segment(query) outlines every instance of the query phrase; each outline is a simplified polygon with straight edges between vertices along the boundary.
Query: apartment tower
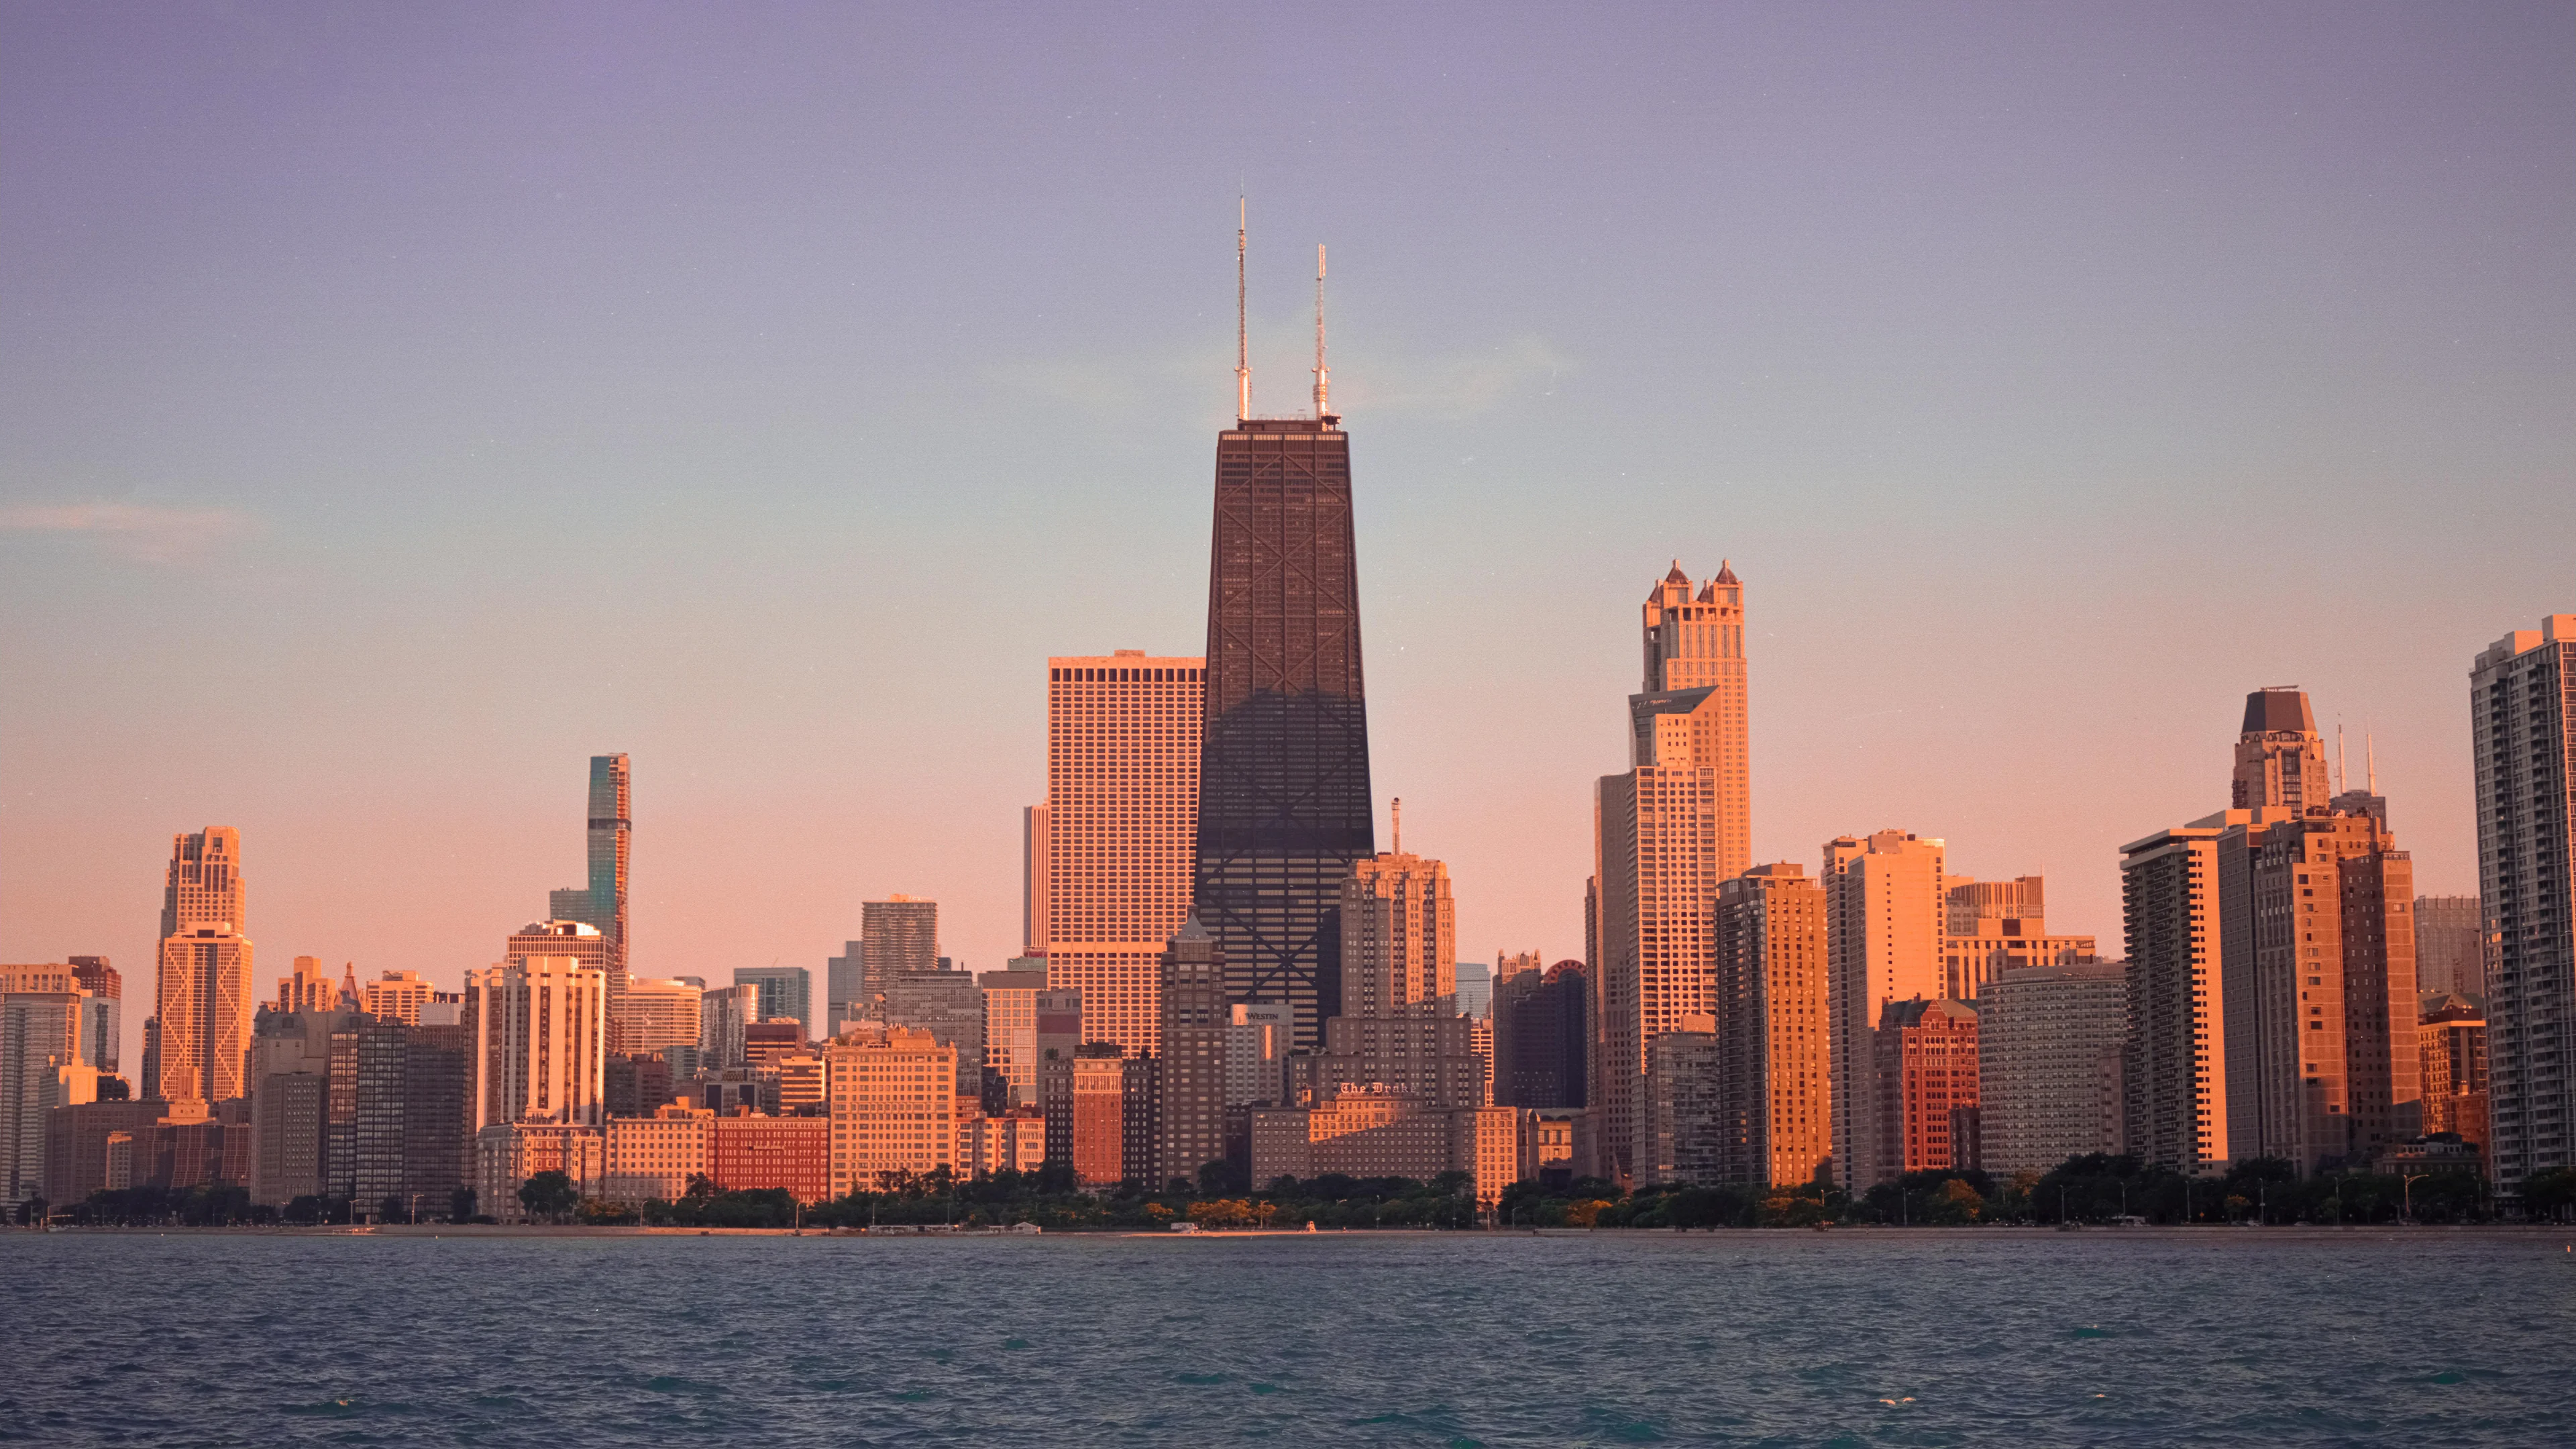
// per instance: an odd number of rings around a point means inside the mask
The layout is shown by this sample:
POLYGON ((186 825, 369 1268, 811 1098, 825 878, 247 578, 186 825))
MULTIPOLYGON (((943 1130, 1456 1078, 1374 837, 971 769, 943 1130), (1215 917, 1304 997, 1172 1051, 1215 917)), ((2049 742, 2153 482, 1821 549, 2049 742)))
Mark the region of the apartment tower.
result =
POLYGON ((210 826, 201 832, 177 835, 166 877, 157 978, 152 1079, 143 1086, 146 1095, 170 1101, 218 1102, 245 1096, 244 1074, 253 1010, 253 949, 246 935, 246 888, 237 829, 210 826))
POLYGON ((1792 862, 1758 866, 1721 886, 1716 919, 1719 1148, 1717 1180, 1756 1187, 1810 1182, 1832 1154, 1827 894, 1792 862))
POLYGON ((1108 656, 1059 657, 1048 660, 1048 785, 1040 858, 1033 868, 1032 887, 1043 885, 1048 985, 1082 992, 1088 1040, 1114 1042, 1135 1057, 1158 1051, 1161 1020, 1159 990, 1166 944, 1191 913, 1205 678, 1204 662, 1196 657, 1152 656, 1131 649, 1108 656))
POLYGON ((859 994, 853 1003, 853 1015, 864 1013, 895 975, 938 970, 938 915, 937 902, 895 892, 885 901, 862 902, 859 994))
POLYGON ((2530 1175, 2576 1164, 2576 916, 2576 613, 2542 618, 2539 630, 2511 632, 2475 657, 2470 678, 2481 895, 2494 937, 2487 987, 2491 1162, 2500 1191, 2514 1195, 2530 1175))
POLYGON ((2072 1156, 2121 1151, 2119 1084, 2128 1013, 2128 985, 2121 964, 2039 965, 2008 970, 1987 982, 1978 999, 1982 1166, 1995 1175, 2050 1171, 2072 1156))
POLYGON ((1878 1081, 1880 1058, 1875 1038, 1889 1004, 1917 998, 1938 999, 1944 995, 1947 909, 1944 842, 1889 829, 1864 837, 1841 836, 1825 845, 1821 885, 1826 893, 1831 1090, 1834 1171, 1845 1190, 1858 1195, 1901 1170, 1882 1155, 1882 1146, 1895 1140, 1881 1119, 1886 1099, 1878 1081))
POLYGON ((1153 1185, 1160 1188, 1176 1178, 1197 1186, 1201 1167, 1226 1160, 1226 1109, 1228 1102, 1228 1040, 1231 1021, 1225 997, 1223 965, 1213 936, 1192 918, 1170 937, 1161 965, 1161 1044, 1156 1066, 1154 1126, 1158 1137, 1153 1185))

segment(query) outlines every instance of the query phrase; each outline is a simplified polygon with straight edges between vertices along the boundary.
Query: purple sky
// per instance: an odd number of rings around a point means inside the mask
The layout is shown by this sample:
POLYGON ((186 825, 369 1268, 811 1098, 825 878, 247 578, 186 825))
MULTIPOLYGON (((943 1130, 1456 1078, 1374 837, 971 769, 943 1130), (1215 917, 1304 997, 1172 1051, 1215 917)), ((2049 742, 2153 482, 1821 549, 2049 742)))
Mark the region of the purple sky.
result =
POLYGON ((1455 870, 1463 953, 1577 951, 1592 776, 1619 767, 1639 601, 1674 556, 1697 578, 1730 556, 1751 591, 1756 853, 1813 864, 1826 837, 1893 826, 1947 838, 1959 873, 2048 872, 2055 925, 2117 940, 2117 844, 2220 806, 2243 692, 2302 683, 2325 721, 2376 731, 2381 782, 2428 890, 2474 890, 2464 670, 2478 647, 2575 602, 2576 30, 2563 6, 818 8, 597 6, 8 6, 0 36, 0 960, 113 955, 139 1023, 169 835, 215 822, 243 829, 263 994, 295 953, 458 978, 579 874, 586 755, 635 755, 637 969, 714 978, 775 959, 818 967, 887 891, 936 895, 952 953, 990 967, 1017 941, 1017 808, 1040 794, 1045 655, 1200 647, 1213 435, 1230 406, 1233 199, 1252 192, 1256 398, 1274 412, 1303 401, 1311 245, 1333 245, 1336 397, 1354 434, 1377 785, 1407 800, 1407 841, 1455 870))

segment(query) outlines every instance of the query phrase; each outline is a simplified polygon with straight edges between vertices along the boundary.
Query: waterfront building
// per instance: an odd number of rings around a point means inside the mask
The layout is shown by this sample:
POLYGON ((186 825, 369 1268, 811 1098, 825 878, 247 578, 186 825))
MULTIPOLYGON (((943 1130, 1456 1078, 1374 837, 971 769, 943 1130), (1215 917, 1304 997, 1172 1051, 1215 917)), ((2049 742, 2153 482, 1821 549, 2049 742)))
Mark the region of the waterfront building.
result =
POLYGON ((2305 1173, 2360 1167, 2422 1131, 2410 859, 2378 818, 2311 808, 2303 817, 2235 830, 2221 840, 2223 991, 2231 1155, 2287 1159, 2305 1173))
POLYGON ((1981 1166, 1999 1177, 2052 1170, 2071 1157, 2121 1151, 2119 1077, 2129 1007, 2126 971, 2118 962, 2012 968, 1990 980, 1977 1000, 1981 1166))
POLYGON ((107 1185, 107 1148, 110 1137, 123 1135, 129 1143, 160 1120, 170 1105, 157 1099, 130 1099, 81 1103, 54 1108, 44 1114, 43 1195, 49 1203, 65 1207, 83 1201, 107 1185))
POLYGON ((1165 942, 1190 914, 1205 675, 1203 659, 1126 650, 1106 656, 1051 657, 1048 661, 1048 791, 1037 876, 1047 894, 1043 914, 1049 986, 1082 991, 1092 1039, 1118 1043, 1133 1056, 1159 1051, 1158 985, 1165 942))
POLYGON ((926 1174, 943 1165, 955 1171, 957 1052, 922 1030, 862 1023, 824 1048, 830 1095, 830 1197, 879 1187, 881 1173, 926 1174))
POLYGON ((629 756, 619 754, 590 757, 586 817, 586 886, 549 893, 549 920, 585 923, 602 939, 596 963, 603 976, 611 1023, 622 1021, 631 951, 628 929, 628 902, 632 828, 629 756))
POLYGON ((2490 1085, 2485 1011, 2461 993, 2445 992, 2426 996, 2419 1021, 2418 1046, 2423 1135, 2451 1133, 2483 1152, 2492 1138, 2489 1122, 2490 1085))
POLYGON ((1470 1173, 1479 1202, 1491 1206, 1511 1183, 1525 1177, 1519 1111, 1508 1107, 1433 1108, 1396 1089, 1355 1084, 1305 1107, 1251 1109, 1249 1152, 1253 1182, 1259 1187, 1284 1176, 1303 1180, 1335 1172, 1356 1178, 1401 1177, 1426 1182, 1452 1169, 1470 1173))
POLYGON ((2480 890, 2495 937, 2488 978, 2491 1161, 2500 1193, 2518 1194, 2522 1180, 2536 1173, 2576 1165, 2576 1053, 2565 1044, 2576 1017, 2576 847, 2576 631, 2576 613, 2542 618, 2539 629, 2508 634, 2477 656, 2471 673, 2472 735, 2479 838, 2480 890))
POLYGON ((793 1019, 799 1023, 803 1035, 811 1037, 813 1021, 811 1006, 811 973, 806 968, 789 966, 737 967, 734 972, 734 984, 756 986, 758 993, 757 1015, 763 1020, 793 1019))
POLYGON ((633 978, 629 980, 625 1021, 619 1046, 628 1054, 657 1054, 672 1046, 700 1047, 703 1039, 702 1004, 704 989, 677 979, 633 978))
POLYGON ((1494 1091, 1498 1103, 1529 1108, 1582 1108, 1587 1102, 1593 995, 1590 976, 1582 962, 1568 959, 1542 971, 1527 966, 1507 972, 1497 982, 1493 1017, 1494 1091))
POLYGON ((1046 1124, 1044 1108, 1035 1104, 1012 1106, 1002 1113, 975 1116, 964 1123, 970 1145, 961 1152, 961 1168, 970 1168, 975 1176, 986 1176, 1005 1171, 1036 1173, 1046 1160, 1046 1124))
POLYGON ((1944 950, 1948 912, 1944 841, 1888 829, 1865 837, 1842 836, 1826 844, 1821 884, 1826 894, 1832 1131, 1834 1169, 1846 1191, 1859 1194, 1901 1171, 1881 1151, 1899 1139, 1881 1117, 1887 1094, 1877 1078, 1880 1059, 1875 1037, 1889 1003, 1917 998, 1939 999, 1946 988, 1944 950))
MULTIPOLYGON (((510 960, 468 975, 468 1011, 476 1026, 472 1121, 477 1132, 494 1125, 549 1122, 595 1128, 603 1120, 608 1039, 605 971, 572 954, 514 954, 510 960)), ((512 941, 542 945, 546 937, 524 933, 512 941)))
POLYGON ((604 1172, 601 1196, 611 1202, 632 1206, 649 1201, 674 1201, 686 1195, 691 1177, 714 1178, 714 1112, 675 1104, 661 1106, 648 1116, 611 1118, 604 1130, 604 1172))
POLYGON ((798 1202, 813 1204, 832 1197, 830 1167, 832 1124, 828 1118, 809 1116, 762 1116, 740 1111, 712 1118, 712 1178, 719 1191, 785 1190, 798 1202))
POLYGON ((2249 694, 2234 758, 2232 810, 2280 809, 2295 818, 2311 806, 2330 807, 2331 781, 2321 742, 2306 695, 2294 687, 2262 689, 2249 694))
POLYGON ((1882 1139, 1876 1155, 1886 1181, 1904 1173, 1938 1170, 1971 1170, 1979 1167, 1979 1013, 1974 1003, 1916 998, 1887 1004, 1876 1035, 1877 1083, 1882 1102, 1876 1116, 1882 1139))
POLYGON ((456 1190, 474 1183, 469 1110, 472 1092, 473 1032, 462 1025, 406 1025, 390 1020, 359 1019, 355 1025, 354 1135, 351 1198, 359 1212, 386 1220, 447 1211, 456 1190))
POLYGON ((79 1052, 85 992, 77 986, 69 966, 0 967, 0 1206, 12 1209, 43 1193, 46 1162, 46 1124, 52 1112, 96 1100, 97 1067, 82 1060, 79 1052))
POLYGON ((1719 1133, 1714 1180, 1754 1186, 1801 1184, 1812 1181, 1832 1154, 1829 957, 1826 892, 1793 862, 1755 867, 1720 887, 1716 916, 1716 1007, 1719 1133))
POLYGON ((2236 958, 2250 964, 2252 929, 2245 863, 2264 832, 2289 816, 2279 807, 2225 810, 2133 841, 2121 847, 2129 1030, 2122 1057, 2123 1141, 2127 1152, 2150 1164, 2193 1176, 2222 1170, 2231 1158, 2231 1093, 2251 1084, 2229 1056, 2237 1043, 2228 1028, 2225 938, 2234 931, 2247 943, 2236 958), (2222 853, 2240 888, 2231 894, 2222 880, 2222 853), (2231 895, 2245 904, 2239 910, 2226 909, 2231 895))
POLYGON ((1089 1042, 1077 1046, 1065 1072, 1065 1134, 1077 1185, 1087 1191, 1104 1191, 1125 1181, 1129 1173, 1127 1143, 1130 1115, 1126 1059, 1115 1043, 1089 1042))
MULTIPOLYGON (((1295 1015, 1298 1047, 1320 1046, 1324 1021, 1338 1014, 1340 889, 1353 864, 1375 854, 1348 434, 1329 412, 1312 419, 1254 419, 1239 395, 1237 422, 1218 436, 1204 674, 1204 714, 1194 857, 1194 914, 1217 938, 1232 1000, 1288 1001, 1295 1015)), ((1060 841, 1068 827, 1060 806, 1050 814, 1050 837, 1060 841)), ((1055 917, 1049 926, 1061 944, 1069 924, 1055 917)), ((1052 847, 1056 872, 1066 863, 1061 845, 1052 847)), ((1099 1006, 1086 994, 1086 1011, 1098 1019, 1099 1006)))
POLYGON ((1235 1002, 1227 1006, 1225 1106, 1280 1105, 1288 1101, 1284 1073, 1293 1038, 1293 1012, 1286 1002, 1235 1002))
POLYGON ((478 1211, 503 1223, 527 1222, 529 1216, 518 1198, 519 1190, 530 1178, 546 1172, 563 1172, 576 1192, 584 1197, 599 1196, 605 1179, 605 1139, 602 1127, 531 1121, 484 1126, 475 1136, 476 1186, 478 1211))
POLYGON ((1975 881, 1951 875, 1946 892, 1945 994, 1952 999, 1973 1000, 2002 972, 2038 966, 2075 965, 2098 960, 2095 937, 2051 934, 2046 929, 2043 877, 2028 874, 2009 881, 1975 881))
POLYGON ((937 902, 928 899, 895 892, 885 901, 863 902, 859 993, 853 1004, 863 1007, 886 989, 885 983, 897 974, 930 972, 939 969, 937 902))
POLYGON ((251 1150, 248 1185, 254 1205, 283 1206, 301 1197, 349 1197, 354 1190, 357 1015, 319 1009, 294 1012, 260 1010, 255 1019, 248 1066, 251 1150))
POLYGON ((1658 1034, 1649 1043, 1644 1089, 1645 1154, 1634 1170, 1639 1184, 1707 1186, 1723 1180, 1727 1132, 1721 1105, 1721 1055, 1715 1019, 1707 1015, 1685 1016, 1682 1029, 1658 1034))
POLYGON ((1196 1188, 1202 1166, 1224 1161, 1228 1074, 1227 1048, 1231 1025, 1224 989, 1224 964, 1214 937, 1192 917, 1171 936, 1164 953, 1159 994, 1162 1017, 1154 1087, 1155 1163, 1150 1181, 1159 1188, 1178 1178, 1196 1188))
POLYGON ((2419 990, 2428 993, 2454 992, 2477 1002, 2486 997, 2486 954, 2489 940, 2479 896, 2463 896, 2419 896, 2414 904, 2414 926, 2419 990))
POLYGON ((1380 1018, 1404 1015, 1456 1015, 1454 907, 1445 863, 1398 851, 1355 862, 1340 888, 1340 1016, 1380 1018))

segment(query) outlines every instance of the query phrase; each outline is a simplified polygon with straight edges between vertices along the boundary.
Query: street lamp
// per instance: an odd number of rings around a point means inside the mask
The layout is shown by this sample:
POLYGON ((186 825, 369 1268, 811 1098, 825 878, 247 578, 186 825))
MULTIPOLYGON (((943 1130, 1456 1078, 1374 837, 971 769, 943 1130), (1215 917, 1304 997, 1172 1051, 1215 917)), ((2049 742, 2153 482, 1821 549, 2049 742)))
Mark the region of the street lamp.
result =
POLYGON ((2402 1216, 2405 1221, 2412 1223, 2411 1208, 2411 1183, 2431 1175, 2430 1173, 2417 1173, 2415 1174, 2401 1174, 2402 1190, 2402 1216))

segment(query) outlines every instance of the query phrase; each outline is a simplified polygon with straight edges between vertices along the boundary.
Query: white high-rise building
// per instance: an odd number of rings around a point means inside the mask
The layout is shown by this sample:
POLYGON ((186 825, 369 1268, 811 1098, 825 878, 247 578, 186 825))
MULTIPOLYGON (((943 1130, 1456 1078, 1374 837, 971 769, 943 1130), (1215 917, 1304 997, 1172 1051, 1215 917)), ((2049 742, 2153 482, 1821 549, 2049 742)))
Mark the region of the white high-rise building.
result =
POLYGON ((1833 1168, 1846 1191, 1860 1194, 1900 1170, 1880 1158, 1886 1140, 1876 1034, 1886 1007, 1897 1001, 1944 998, 1947 913, 1944 842, 1890 829, 1864 837, 1843 836, 1825 844, 1822 883, 1826 892, 1833 1168))
POLYGON ((596 1127, 604 1120, 605 1065, 609 1042, 606 970, 571 956, 525 955, 468 975, 468 1002, 476 1021, 472 1125, 478 1132, 487 1126, 541 1123, 596 1127))

